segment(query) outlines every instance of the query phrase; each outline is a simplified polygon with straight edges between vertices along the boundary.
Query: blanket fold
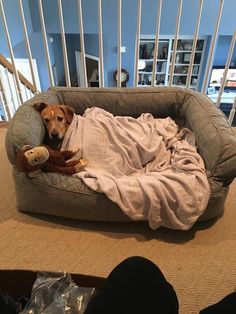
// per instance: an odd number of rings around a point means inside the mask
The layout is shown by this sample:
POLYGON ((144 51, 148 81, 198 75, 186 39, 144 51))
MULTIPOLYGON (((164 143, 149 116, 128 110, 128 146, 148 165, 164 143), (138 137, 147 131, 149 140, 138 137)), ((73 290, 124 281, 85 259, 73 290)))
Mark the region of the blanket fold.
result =
POLYGON ((190 130, 184 128, 180 131, 176 124, 171 118, 155 119, 152 115, 147 113, 143 114, 137 119, 131 117, 115 116, 100 108, 94 107, 86 110, 83 116, 75 116, 65 135, 61 149, 73 149, 80 147, 80 155, 74 158, 82 157, 88 160, 89 164, 84 171, 75 175, 81 178, 91 189, 104 194, 114 202, 133 220, 148 220, 151 228, 156 229, 161 226, 174 229, 187 230, 193 225, 206 208, 210 194, 209 186, 203 161, 197 151, 195 145, 194 136, 190 130))

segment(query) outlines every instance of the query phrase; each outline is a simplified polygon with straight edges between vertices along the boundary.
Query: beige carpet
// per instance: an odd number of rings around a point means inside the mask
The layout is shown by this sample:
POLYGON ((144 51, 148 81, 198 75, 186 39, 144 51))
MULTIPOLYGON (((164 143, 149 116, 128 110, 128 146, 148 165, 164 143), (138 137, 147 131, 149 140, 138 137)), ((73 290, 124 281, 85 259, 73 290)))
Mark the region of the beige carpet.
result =
POLYGON ((186 232, 181 232, 164 229, 153 231, 145 224, 139 223, 113 224, 109 223, 94 223, 82 222, 38 216, 32 216, 17 212, 15 199, 14 186, 11 176, 11 166, 7 159, 4 146, 5 129, 0 128, 0 171, 1 175, 0 186, 0 269, 53 270, 51 271, 65 270, 69 272, 105 276, 111 271, 114 266, 128 256, 141 255, 146 257, 157 263, 167 278, 174 286, 179 298, 181 314, 197 313, 202 308, 218 300, 235 289, 236 285, 236 212, 235 208, 236 200, 236 183, 233 184, 225 206, 225 213, 223 217, 211 223, 198 224, 193 230, 186 232))

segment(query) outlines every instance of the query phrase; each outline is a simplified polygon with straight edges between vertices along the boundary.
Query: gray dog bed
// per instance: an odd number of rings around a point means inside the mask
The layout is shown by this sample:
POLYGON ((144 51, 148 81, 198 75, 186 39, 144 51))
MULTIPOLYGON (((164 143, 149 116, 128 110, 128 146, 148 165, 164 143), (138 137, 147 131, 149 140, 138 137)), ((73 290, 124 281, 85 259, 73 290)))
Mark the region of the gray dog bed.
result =
POLYGON ((87 108, 95 106, 103 108, 115 115, 139 117, 144 112, 151 113, 154 117, 163 118, 170 116, 181 126, 186 126, 195 134, 198 151, 202 157, 205 163, 211 191, 211 195, 206 210, 199 220, 206 221, 222 214, 230 184, 236 175, 236 138, 224 115, 205 95, 185 89, 170 87, 146 88, 112 88, 102 89, 90 88, 86 89, 76 88, 66 88, 53 88, 34 97, 21 106, 17 111, 9 126, 6 137, 6 149, 9 159, 13 166, 13 176, 16 190, 17 206, 19 211, 53 215, 75 219, 99 221, 130 221, 129 217, 124 214, 117 205, 112 202, 103 194, 94 192, 85 185, 80 179, 55 173, 44 173, 40 172, 37 176, 30 178, 23 173, 18 171, 15 165, 16 161, 16 152, 25 144, 37 146, 42 144, 45 134, 45 129, 39 113, 32 106, 36 103, 40 102, 65 104, 74 107, 76 114, 82 115, 87 108))

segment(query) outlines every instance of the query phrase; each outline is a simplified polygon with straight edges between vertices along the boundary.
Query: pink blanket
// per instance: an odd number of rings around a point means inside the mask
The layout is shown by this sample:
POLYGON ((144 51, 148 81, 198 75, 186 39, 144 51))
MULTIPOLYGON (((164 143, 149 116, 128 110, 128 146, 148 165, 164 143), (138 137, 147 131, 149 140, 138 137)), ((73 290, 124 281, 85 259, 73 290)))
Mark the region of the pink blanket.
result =
POLYGON ((73 149, 80 147, 79 155, 88 160, 89 164, 83 172, 75 174, 80 178, 92 189, 98 192, 105 193, 108 198, 117 203, 124 213, 134 220, 148 220, 150 227, 154 229, 163 226, 174 229, 188 230, 204 211, 207 205, 210 193, 209 186, 203 162, 194 145, 194 136, 189 130, 184 129, 179 132, 178 127, 171 118, 159 119, 154 119, 151 114, 143 114, 137 119, 131 117, 115 116, 97 107, 87 109, 83 116, 75 116, 63 140, 62 149, 73 149))

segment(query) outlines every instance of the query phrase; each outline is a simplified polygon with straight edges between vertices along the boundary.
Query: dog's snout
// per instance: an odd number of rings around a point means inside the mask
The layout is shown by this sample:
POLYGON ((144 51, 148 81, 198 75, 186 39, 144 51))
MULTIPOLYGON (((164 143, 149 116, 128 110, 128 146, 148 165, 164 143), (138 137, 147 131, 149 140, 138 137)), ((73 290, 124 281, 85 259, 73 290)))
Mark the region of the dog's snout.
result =
POLYGON ((51 136, 54 138, 58 138, 59 136, 59 132, 56 130, 52 130, 51 132, 51 136))

